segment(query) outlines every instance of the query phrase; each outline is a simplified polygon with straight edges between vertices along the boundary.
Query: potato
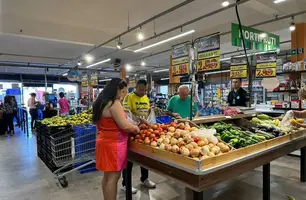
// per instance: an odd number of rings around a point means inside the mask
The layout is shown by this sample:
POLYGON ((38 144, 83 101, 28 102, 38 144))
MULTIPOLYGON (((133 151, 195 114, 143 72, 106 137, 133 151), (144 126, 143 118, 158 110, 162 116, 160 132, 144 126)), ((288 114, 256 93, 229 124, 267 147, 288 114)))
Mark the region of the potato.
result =
POLYGON ((174 153, 178 153, 179 151, 179 147, 177 145, 173 145, 172 148, 172 152, 174 153))
POLYGON ((191 155, 194 159, 194 157, 198 157, 200 153, 199 149, 195 148, 193 148, 190 152, 191 155))
POLYGON ((181 151, 181 154, 184 156, 188 156, 186 157, 190 156, 190 152, 189 149, 188 149, 184 147, 183 147, 181 151))
POLYGON ((193 148, 194 147, 190 144, 188 144, 185 146, 188 150, 189 149, 190 152, 193 148))
POLYGON ((167 144, 171 143, 170 142, 170 139, 168 138, 164 138, 166 139, 163 139, 162 143, 167 144))
POLYGON ((176 138, 171 138, 170 143, 172 145, 176 145, 178 142, 176 138))
POLYGON ((157 147, 157 142, 153 141, 152 141, 150 145, 150 146, 155 147, 157 147))
POLYGON ((201 140, 199 141, 198 141, 197 145, 200 147, 202 147, 206 145, 205 142, 206 141, 201 140))
MULTIPOLYGON (((195 148, 199 147, 198 146, 198 144, 197 143, 192 141, 192 142, 189 143, 195 148)), ((187 142, 188 144, 188 141, 187 142)))

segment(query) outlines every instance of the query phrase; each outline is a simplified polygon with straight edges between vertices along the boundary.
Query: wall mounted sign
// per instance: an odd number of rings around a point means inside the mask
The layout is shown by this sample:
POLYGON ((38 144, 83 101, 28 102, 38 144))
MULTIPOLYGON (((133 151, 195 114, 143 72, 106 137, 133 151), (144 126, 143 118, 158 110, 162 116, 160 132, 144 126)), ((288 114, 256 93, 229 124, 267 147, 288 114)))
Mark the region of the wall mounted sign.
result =
POLYGON ((245 57, 232 57, 231 59, 230 76, 231 79, 240 78, 247 78, 247 61, 245 57))
POLYGON ((276 53, 268 53, 264 54, 256 55, 256 77, 260 78, 261 77, 275 77, 276 75, 277 57, 276 53))
MULTIPOLYGON (((277 35, 269 33, 256 29, 250 27, 242 26, 242 30, 244 38, 246 48, 248 49, 252 49, 264 51, 271 50, 275 50, 280 48, 280 37, 277 35)), ((239 26, 238 24, 232 23, 232 46, 242 47, 242 39, 240 31, 239 26)))
POLYGON ((221 55, 220 48, 220 35, 218 34, 216 35, 206 36, 198 39, 197 44, 196 46, 198 55, 197 57, 198 61, 197 60, 196 66, 197 72, 202 72, 220 69, 220 53, 221 55))
POLYGON ((172 47, 172 55, 171 68, 170 68, 172 76, 177 76, 186 75, 190 73, 189 57, 190 43, 191 42, 184 42, 186 43, 176 45, 172 47))

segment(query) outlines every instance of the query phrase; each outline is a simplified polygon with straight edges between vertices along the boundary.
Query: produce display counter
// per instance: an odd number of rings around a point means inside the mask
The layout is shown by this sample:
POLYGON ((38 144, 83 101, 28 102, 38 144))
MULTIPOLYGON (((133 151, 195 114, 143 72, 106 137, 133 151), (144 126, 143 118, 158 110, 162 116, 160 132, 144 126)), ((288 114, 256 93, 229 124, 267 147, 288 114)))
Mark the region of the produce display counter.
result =
POLYGON ((250 112, 252 113, 244 114, 240 114, 232 116, 218 115, 210 116, 206 116, 195 118, 191 121, 194 123, 197 124, 203 124, 212 122, 223 121, 236 119, 245 118, 256 116, 256 112, 250 112))
MULTIPOLYGON (((301 182, 306 182, 306 130, 301 130, 294 133, 269 140, 250 146, 234 150, 219 156, 208 158, 210 159, 198 160, 194 159, 177 154, 167 152, 156 148, 133 142, 131 142, 128 159, 130 161, 173 180, 189 189, 193 191, 193 200, 203 200, 203 191, 210 187, 236 177, 242 174, 258 167, 263 166, 263 200, 270 200, 270 162, 288 154, 298 149, 301 149, 301 182)), ((132 200, 131 185, 131 174, 126 173, 127 184, 126 199, 132 200)), ((198 124, 213 122, 209 118, 192 121, 198 124)), ((252 117, 253 114, 233 116, 231 119, 235 119, 252 117)), ((214 122, 229 119, 224 116, 219 116, 214 118, 214 122)))

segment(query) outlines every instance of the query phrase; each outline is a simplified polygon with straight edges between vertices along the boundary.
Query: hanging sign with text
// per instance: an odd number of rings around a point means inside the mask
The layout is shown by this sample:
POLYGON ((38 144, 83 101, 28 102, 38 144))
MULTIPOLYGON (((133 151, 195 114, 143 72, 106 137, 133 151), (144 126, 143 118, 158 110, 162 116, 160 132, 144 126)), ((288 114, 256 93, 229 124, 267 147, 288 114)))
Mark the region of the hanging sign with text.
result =
POLYGON ((93 88, 94 87, 98 85, 98 75, 95 73, 94 73, 91 75, 90 84, 93 88))
POLYGON ((189 60, 189 56, 190 42, 187 42, 185 43, 173 46, 172 49, 172 56, 171 69, 171 74, 174 76, 186 75, 189 74, 190 70, 189 60))
MULTIPOLYGON (((275 50, 280 48, 280 37, 277 35, 269 33, 256 29, 250 27, 242 26, 243 37, 245 42, 245 47, 248 49, 252 49, 264 51, 271 50, 275 50)), ((232 23, 232 46, 242 47, 242 40, 241 33, 239 27, 239 25, 237 24, 232 23)))
POLYGON ((256 55, 256 76, 257 78, 264 77, 275 77, 276 75, 277 57, 276 53, 268 53, 264 54, 256 55))
POLYGON ((240 78, 247 78, 247 61, 245 57, 232 57, 231 59, 230 76, 231 79, 240 78))
POLYGON ((198 39, 197 46, 197 59, 196 66, 197 72, 202 72, 216 70, 220 69, 220 53, 221 55, 220 48, 220 35, 213 35, 209 36, 206 36, 198 39))

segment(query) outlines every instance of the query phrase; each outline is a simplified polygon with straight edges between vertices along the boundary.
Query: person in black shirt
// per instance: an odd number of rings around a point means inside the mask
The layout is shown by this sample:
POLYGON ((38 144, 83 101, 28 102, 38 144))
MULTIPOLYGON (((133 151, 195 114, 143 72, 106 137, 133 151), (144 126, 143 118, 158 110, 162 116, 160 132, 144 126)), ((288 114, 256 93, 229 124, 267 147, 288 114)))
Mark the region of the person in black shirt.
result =
POLYGON ((229 106, 235 106, 246 107, 248 106, 249 96, 247 92, 242 88, 241 87, 241 79, 232 79, 232 91, 230 92, 228 96, 228 100, 227 102, 229 106))

